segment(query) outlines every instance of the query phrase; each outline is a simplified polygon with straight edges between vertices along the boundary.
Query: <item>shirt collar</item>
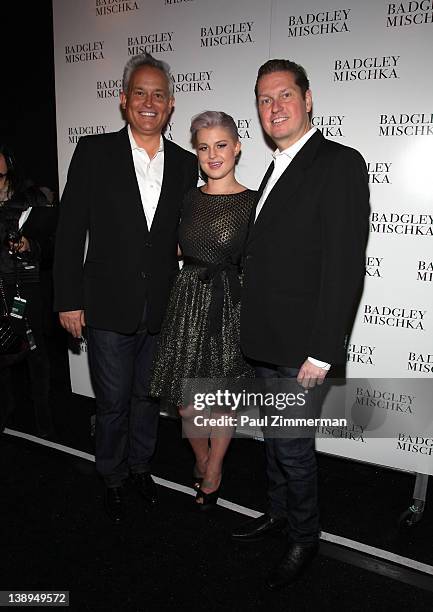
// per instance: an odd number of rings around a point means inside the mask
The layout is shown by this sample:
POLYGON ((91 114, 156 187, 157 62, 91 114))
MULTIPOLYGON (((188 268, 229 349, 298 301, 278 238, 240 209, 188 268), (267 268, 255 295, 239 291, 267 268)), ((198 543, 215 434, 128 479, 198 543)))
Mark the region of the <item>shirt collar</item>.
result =
POLYGON ((279 151, 277 148, 272 154, 275 161, 279 156, 286 156, 292 160, 298 152, 317 130, 316 126, 309 129, 309 131, 304 134, 301 138, 292 145, 283 151, 279 151))
MULTIPOLYGON (((128 135, 131 147, 131 150, 139 150, 143 151, 144 149, 137 144, 132 133, 132 131, 130 126, 129 123, 127 127, 128 135)), ((159 148, 157 152, 157 153, 165 151, 164 150, 164 141, 162 135, 160 137, 160 141, 159 148)))

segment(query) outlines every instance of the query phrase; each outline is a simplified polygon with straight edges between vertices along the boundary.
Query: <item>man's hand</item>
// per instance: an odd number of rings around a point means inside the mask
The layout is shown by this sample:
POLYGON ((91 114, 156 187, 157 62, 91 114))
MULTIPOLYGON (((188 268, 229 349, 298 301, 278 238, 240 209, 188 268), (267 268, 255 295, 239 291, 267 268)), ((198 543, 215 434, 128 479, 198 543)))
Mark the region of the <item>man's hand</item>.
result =
POLYGON ((20 243, 14 243, 10 242, 9 245, 11 251, 14 252, 22 252, 29 251, 30 249, 30 245, 28 239, 23 236, 22 236, 19 242, 20 243))
POLYGON ((82 335, 82 329, 85 325, 85 316, 83 310, 75 310, 73 311, 59 312, 59 316, 60 322, 63 328, 70 333, 71 333, 74 338, 80 338, 82 335))
POLYGON ((324 369, 317 366, 312 363, 307 359, 301 367, 297 377, 297 381, 306 389, 315 387, 316 384, 321 385, 326 377, 327 372, 328 371, 324 369))

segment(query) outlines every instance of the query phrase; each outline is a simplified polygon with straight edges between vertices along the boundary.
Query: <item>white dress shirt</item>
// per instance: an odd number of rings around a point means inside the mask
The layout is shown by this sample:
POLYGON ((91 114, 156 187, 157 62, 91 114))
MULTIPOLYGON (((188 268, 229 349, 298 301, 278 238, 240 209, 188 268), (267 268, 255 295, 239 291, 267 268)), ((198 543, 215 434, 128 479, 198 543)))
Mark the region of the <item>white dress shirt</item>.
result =
POLYGON ((275 150, 272 155, 274 160, 274 169, 265 187, 261 197, 257 205, 255 219, 256 220, 270 192, 283 173, 287 168, 295 156, 309 139, 317 130, 316 126, 311 128, 311 129, 292 145, 283 151, 275 150))
POLYGON ((19 230, 20 228, 20 231, 24 224, 27 220, 32 210, 32 207, 30 207, 23 211, 19 219, 18 226, 19 230))
MULTIPOLYGON (((283 173, 287 168, 295 156, 316 131, 318 128, 312 127, 309 131, 302 136, 298 141, 283 151, 276 150, 273 154, 274 162, 274 169, 264 189, 256 208, 255 220, 256 220, 265 203, 268 196, 274 186, 283 173)), ((330 364, 309 356, 308 360, 315 365, 325 370, 330 370, 330 364)))
POLYGON ((143 209, 146 218, 148 229, 150 230, 158 203, 160 195, 163 177, 164 163, 164 142, 162 136, 160 138, 160 145, 158 151, 151 159, 144 149, 138 146, 133 136, 130 126, 128 125, 128 134, 131 146, 132 153, 135 171, 139 188, 143 209))

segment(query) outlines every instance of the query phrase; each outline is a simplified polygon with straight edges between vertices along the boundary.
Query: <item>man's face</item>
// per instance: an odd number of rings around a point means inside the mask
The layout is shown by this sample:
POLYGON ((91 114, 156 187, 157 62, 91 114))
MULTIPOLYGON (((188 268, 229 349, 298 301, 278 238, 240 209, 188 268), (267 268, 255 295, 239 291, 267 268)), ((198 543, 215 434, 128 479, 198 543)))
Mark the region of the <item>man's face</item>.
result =
POLYGON ((295 82, 295 77, 292 72, 284 71, 280 71, 263 75, 258 82, 258 89, 257 101, 261 123, 264 130, 277 146, 280 151, 284 150, 299 140, 310 128, 310 122, 308 114, 312 107, 311 91, 307 90, 304 99, 300 88, 295 82))
POLYGON ((170 95, 165 74, 159 69, 148 66, 144 66, 134 71, 130 78, 128 93, 122 92, 120 97, 121 105, 125 112, 126 118, 131 127, 132 132, 137 143, 144 142, 150 137, 159 135, 167 122, 175 100, 170 95))

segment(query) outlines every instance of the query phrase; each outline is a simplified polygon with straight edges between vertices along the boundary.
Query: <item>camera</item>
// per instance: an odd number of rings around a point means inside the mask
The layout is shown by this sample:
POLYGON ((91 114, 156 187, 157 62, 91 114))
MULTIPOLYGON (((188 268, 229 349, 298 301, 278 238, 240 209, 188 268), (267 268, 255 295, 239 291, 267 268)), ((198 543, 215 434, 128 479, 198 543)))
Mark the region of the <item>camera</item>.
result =
POLYGON ((12 216, 5 206, 2 211, 0 208, 0 250, 13 255, 14 257, 18 257, 18 252, 19 246, 22 236, 22 234, 18 226, 17 219, 12 216))
POLYGON ((6 224, 3 241, 3 245, 13 258, 22 259, 23 254, 19 253, 19 250, 22 237, 22 234, 20 230, 16 228, 16 224, 6 224))
POLYGON ((6 234, 6 242, 8 243, 12 243, 14 247, 19 245, 22 235, 20 231, 18 230, 11 229, 7 229, 6 234))

